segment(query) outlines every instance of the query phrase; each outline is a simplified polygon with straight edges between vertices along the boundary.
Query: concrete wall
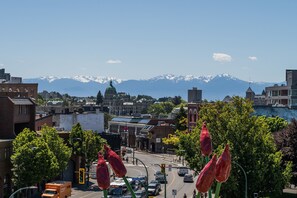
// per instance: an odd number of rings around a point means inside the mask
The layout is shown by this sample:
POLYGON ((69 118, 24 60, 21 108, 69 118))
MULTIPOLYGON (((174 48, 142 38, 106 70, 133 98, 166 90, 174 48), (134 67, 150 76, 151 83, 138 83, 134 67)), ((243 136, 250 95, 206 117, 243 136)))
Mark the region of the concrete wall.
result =
POLYGON ((96 113, 80 114, 73 113, 75 114, 63 114, 57 115, 59 118, 59 126, 56 125, 56 126, 65 130, 66 131, 70 131, 75 124, 80 123, 81 126, 83 130, 91 130, 101 133, 104 131, 104 114, 100 112, 96 113))
POLYGON ((254 114, 259 116, 264 115, 268 117, 275 117, 277 116, 283 118, 288 121, 291 121, 292 117, 293 118, 297 119, 297 109, 291 109, 284 107, 278 107, 260 106, 255 106, 254 109, 255 109, 255 113, 254 114))

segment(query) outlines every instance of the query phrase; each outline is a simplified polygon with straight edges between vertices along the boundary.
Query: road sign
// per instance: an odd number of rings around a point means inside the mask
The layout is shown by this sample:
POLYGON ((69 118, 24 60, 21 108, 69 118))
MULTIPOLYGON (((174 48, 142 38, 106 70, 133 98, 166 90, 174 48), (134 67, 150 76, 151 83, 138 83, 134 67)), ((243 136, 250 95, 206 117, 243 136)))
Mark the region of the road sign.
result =
POLYGON ((173 196, 177 195, 177 190, 176 189, 172 189, 172 194, 173 196))

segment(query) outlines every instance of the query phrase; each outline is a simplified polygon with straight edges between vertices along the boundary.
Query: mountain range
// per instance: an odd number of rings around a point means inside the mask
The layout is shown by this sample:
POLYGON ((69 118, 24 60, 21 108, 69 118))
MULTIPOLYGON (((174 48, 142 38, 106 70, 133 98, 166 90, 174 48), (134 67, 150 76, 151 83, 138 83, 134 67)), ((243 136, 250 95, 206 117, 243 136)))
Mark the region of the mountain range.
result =
POLYGON ((124 92, 132 96, 143 95, 148 95, 155 98, 180 96, 187 101, 187 91, 195 87, 202 90, 202 98, 209 100, 222 100, 226 96, 245 96, 246 91, 250 86, 256 94, 261 94, 265 87, 277 84, 272 82, 248 82, 237 78, 227 74, 223 74, 214 76, 203 76, 197 77, 189 75, 185 76, 178 76, 167 74, 169 75, 163 75, 148 79, 136 80, 124 80, 108 77, 81 76, 67 77, 63 77, 63 78, 51 76, 37 78, 23 79, 23 83, 38 83, 38 91, 41 92, 45 90, 49 92, 54 91, 64 94, 66 93, 72 96, 96 96, 99 90, 104 94, 106 88, 110 85, 111 79, 114 86, 118 92, 124 92))

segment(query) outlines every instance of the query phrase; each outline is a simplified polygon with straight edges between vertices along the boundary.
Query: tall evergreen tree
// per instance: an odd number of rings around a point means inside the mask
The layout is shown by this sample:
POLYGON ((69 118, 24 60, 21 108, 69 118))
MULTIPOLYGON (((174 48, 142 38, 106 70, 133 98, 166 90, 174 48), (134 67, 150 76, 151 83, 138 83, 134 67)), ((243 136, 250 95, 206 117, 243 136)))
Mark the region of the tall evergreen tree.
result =
POLYGON ((103 97, 100 90, 99 90, 97 94, 96 103, 96 105, 102 104, 103 101, 103 97))

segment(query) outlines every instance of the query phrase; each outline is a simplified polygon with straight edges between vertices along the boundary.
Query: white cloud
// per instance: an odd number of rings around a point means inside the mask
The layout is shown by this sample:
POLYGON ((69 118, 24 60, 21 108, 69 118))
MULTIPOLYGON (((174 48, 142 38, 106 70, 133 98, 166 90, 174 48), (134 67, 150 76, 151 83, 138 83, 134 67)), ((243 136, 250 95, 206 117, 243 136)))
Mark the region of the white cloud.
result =
POLYGON ((257 61, 257 57, 253 56, 249 56, 248 58, 252 61, 257 61))
POLYGON ((4 64, 0 63, 0 67, 4 67, 4 64))
POLYGON ((108 64, 119 64, 123 62, 120 60, 112 60, 112 59, 105 62, 108 64))
POLYGON ((233 59, 232 58, 230 55, 222 53, 213 53, 213 58, 215 61, 222 62, 229 62, 233 59))

